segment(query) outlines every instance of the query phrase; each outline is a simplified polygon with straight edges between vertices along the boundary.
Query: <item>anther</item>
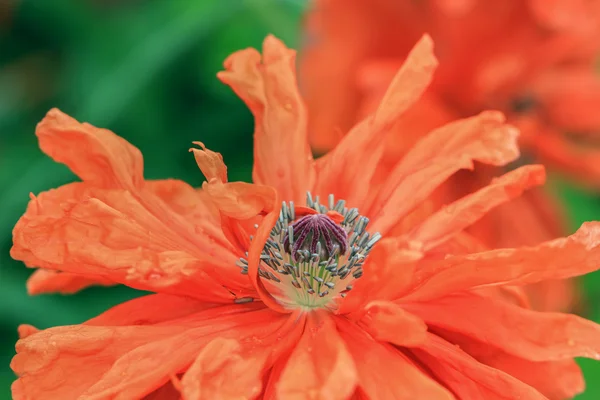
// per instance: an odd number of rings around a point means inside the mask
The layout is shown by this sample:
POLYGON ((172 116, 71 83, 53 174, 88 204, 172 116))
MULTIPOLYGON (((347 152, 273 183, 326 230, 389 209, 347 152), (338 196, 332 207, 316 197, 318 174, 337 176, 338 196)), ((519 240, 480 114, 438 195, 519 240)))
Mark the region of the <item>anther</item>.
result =
POLYGON ((305 251, 309 254, 303 258, 307 259, 311 257, 314 260, 320 259, 325 260, 336 254, 336 246, 340 254, 346 254, 348 244, 346 231, 340 226, 336 224, 326 214, 314 214, 304 216, 294 223, 284 239, 284 249, 290 253, 296 255, 296 261, 300 261, 298 254, 299 251, 305 251))

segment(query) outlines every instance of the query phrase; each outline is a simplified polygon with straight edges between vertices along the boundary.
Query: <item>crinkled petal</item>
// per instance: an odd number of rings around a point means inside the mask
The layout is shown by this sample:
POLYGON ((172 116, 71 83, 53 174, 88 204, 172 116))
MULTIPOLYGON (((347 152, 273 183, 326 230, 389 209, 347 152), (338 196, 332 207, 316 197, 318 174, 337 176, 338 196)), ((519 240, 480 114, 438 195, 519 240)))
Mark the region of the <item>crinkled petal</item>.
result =
POLYGON ((360 320, 360 325, 377 340, 392 343, 397 346, 410 347, 417 345, 426 339, 427 326, 422 319, 406 311, 398 305, 390 302, 382 301, 372 301, 365 308, 365 314, 360 320))
POLYGON ((255 117, 255 145, 254 150, 255 162, 253 174, 254 182, 275 187, 284 199, 293 200, 299 204, 304 201, 306 192, 312 187, 315 174, 312 156, 307 137, 307 116, 306 108, 298 92, 295 69, 295 51, 289 49, 280 41, 271 35, 264 40, 262 59, 260 54, 254 49, 246 49, 232 54, 224 63, 226 71, 218 73, 219 79, 231 87, 247 105, 255 117))
POLYGON ((420 204, 442 183, 460 169, 472 169, 474 161, 495 165, 503 165, 515 159, 519 154, 516 141, 518 132, 515 128, 505 123, 502 114, 495 112, 484 112, 477 116, 457 121, 446 125, 433 131, 418 143, 413 148, 391 172, 367 213, 372 219, 371 229, 385 234, 391 228, 403 217, 420 204))
MULTIPOLYGON (((82 398, 87 400, 109 398, 117 400, 126 400, 140 397, 152 392, 166 383, 174 376, 185 371, 205 346, 217 337, 226 339, 245 340, 254 336, 259 340, 262 336, 267 336, 281 327, 285 320, 277 314, 264 309, 257 311, 219 317, 202 323, 197 318, 196 327, 191 327, 187 329, 180 327, 178 334, 160 340, 149 342, 121 355, 111 366, 101 378, 85 391, 82 398)), ((239 306, 242 310, 245 306, 239 306)))
POLYGON ((455 331, 499 348, 510 354, 532 361, 546 361, 584 357, 600 359, 600 325, 574 315, 534 311, 511 304, 505 301, 468 293, 461 293, 422 303, 407 304, 403 305, 407 310, 421 318, 430 326, 440 327, 449 331, 455 331))
POLYGON ((19 325, 18 330, 19 337, 20 339, 24 339, 33 334, 39 332, 39 329, 31 325, 27 324, 21 324, 23 325, 19 325))
POLYGON ((276 192, 272 187, 242 182, 233 182, 224 184, 220 182, 211 182, 203 186, 218 209, 222 215, 240 220, 245 220, 263 214, 268 206, 273 204, 276 192))
POLYGON ((575 361, 571 359, 554 361, 534 362, 511 355, 492 345, 480 342, 470 337, 452 332, 451 333, 436 327, 436 332, 440 332, 441 336, 484 364, 502 371, 533 387, 551 400, 560 400, 569 399, 583 392, 585 385, 582 372, 575 361))
POLYGON ((375 341, 359 328, 352 324, 342 317, 337 317, 336 321, 340 336, 345 342, 355 362, 358 374, 358 384, 360 391, 364 392, 365 396, 370 399, 386 399, 409 400, 417 399, 446 400, 454 399, 453 395, 419 368, 401 352, 391 346, 375 341))
POLYGON ((490 185, 474 193, 452 203, 430 217, 408 234, 409 238, 423 243, 424 250, 428 250, 444 242, 471 225, 482 217, 489 211, 495 207, 521 195, 523 191, 535 185, 542 185, 545 180, 545 170, 543 166, 536 165, 521 167, 493 180, 490 185))
POLYGON ((213 300, 230 301, 233 295, 221 285, 226 283, 230 288, 242 291, 250 289, 249 283, 240 276, 235 266, 235 255, 228 249, 218 246, 202 237, 195 237, 191 231, 171 223, 168 218, 175 215, 162 203, 166 215, 152 212, 128 191, 90 188, 86 183, 75 183, 44 193, 31 201, 25 214, 18 222, 13 232, 13 247, 10 252, 13 258, 24 261, 26 265, 39 267, 87 276, 98 277, 144 290, 176 293, 213 300))
POLYGON ((442 260, 422 260, 415 272, 412 289, 403 297, 403 301, 421 301, 439 297, 466 289, 490 285, 521 285, 553 279, 562 279, 581 275, 600 269, 600 223, 590 222, 584 224, 576 233, 568 237, 549 241, 536 246, 507 249, 501 249, 466 255, 450 256, 442 260))
POLYGON ((196 162, 208 181, 215 179, 221 182, 225 183, 228 181, 227 168, 223 161, 223 158, 221 154, 208 150, 204 144, 200 142, 193 142, 202 148, 202 150, 193 148, 189 150, 193 152, 196 162))
MULTIPOLYGON (((164 213, 160 214, 166 222, 170 222, 174 225, 181 225, 182 219, 193 226, 194 237, 209 238, 209 248, 213 248, 217 245, 225 249, 229 249, 233 252, 235 251, 222 232, 219 212, 213 203, 209 194, 205 191, 201 189, 195 189, 183 181, 172 179, 154 180, 146 181, 144 187, 146 192, 149 192, 156 196, 180 219, 174 218, 167 218, 170 213, 164 213)), ((206 247, 204 251, 208 251, 206 247)))
POLYGON ((433 53, 433 43, 430 37, 425 35, 415 46, 408 56, 406 61, 396 75, 374 114, 368 117, 353 128, 338 145, 335 149, 318 161, 318 180, 316 186, 316 192, 326 197, 331 192, 338 198, 342 198, 361 208, 369 192, 363 189, 368 187, 383 154, 386 137, 390 127, 394 125, 407 109, 415 103, 427 88, 432 79, 437 62, 433 53))
POLYGON ((57 109, 52 109, 38 125, 36 131, 41 149, 53 159, 58 162, 65 164, 84 181, 93 185, 106 188, 139 188, 143 183, 143 159, 139 150, 124 139, 105 129, 98 128, 86 123, 80 123, 57 109))
POLYGON ((319 399, 344 400, 350 397, 354 391, 357 381, 357 372, 353 361, 343 341, 336 331, 335 325, 330 315, 325 312, 316 311, 308 315, 305 330, 296 348, 292 353, 280 377, 277 389, 277 397, 282 399, 297 400, 319 399))
POLYGON ((218 179, 212 179, 202 187, 221 216, 221 229, 231 244, 241 253, 246 252, 250 246, 250 236, 253 232, 251 226, 257 223, 256 219, 270 212, 277 197, 277 191, 272 187, 242 182, 225 183, 218 179))
POLYGON ((261 392, 264 357, 249 357, 241 353, 241 346, 237 341, 230 339, 216 338, 203 349, 186 372, 181 381, 182 400, 205 400, 221 399, 225 400, 250 399, 256 398, 261 392))
POLYGON ((290 313, 267 291, 258 274, 258 267, 262 250, 279 215, 280 207, 278 192, 272 187, 241 182, 236 182, 224 184, 216 180, 213 180, 204 186, 206 190, 221 213, 223 231, 230 241, 242 252, 248 251, 248 272, 249 280, 254 287, 260 299, 272 309, 282 313, 290 313), (261 216, 264 216, 254 234, 254 240, 250 242, 250 233, 245 225, 261 216))
POLYGON ((90 286, 110 286, 116 283, 104 277, 96 277, 73 273, 67 273, 51 270, 39 269, 32 274, 27 281, 27 290, 30 295, 34 295, 48 293, 72 294, 90 286))
POLYGON ((417 349, 411 351, 425 364, 438 380, 451 390, 461 399, 512 400, 516 399, 539 400, 547 400, 543 395, 530 386, 499 370, 490 367, 479 362, 457 347, 432 334, 428 334, 428 340, 417 349))
MULTIPOLYGON (((167 339, 176 339, 189 334, 190 340, 220 331, 232 332, 252 321, 265 321, 263 307, 257 304, 234 305, 203 309, 199 308, 196 312, 173 319, 177 312, 168 306, 163 309, 147 302, 149 298, 159 300, 162 297, 149 297, 130 301, 127 306, 120 306, 88 322, 88 324, 107 322, 117 325, 131 321, 135 323, 135 315, 126 316, 124 311, 137 309, 133 305, 145 305, 154 306, 154 310, 146 310, 145 315, 155 312, 154 322, 167 321, 161 325, 100 326, 84 325, 67 326, 52 328, 35 333, 31 331, 16 343, 17 354, 12 360, 11 367, 18 377, 13 386, 13 396, 18 399, 60 399, 77 398, 102 378, 105 373, 114 367, 115 362, 128 353, 153 343, 164 343, 171 352, 166 359, 187 356, 177 353, 178 346, 169 347, 171 342, 160 342, 167 339)), ((169 380, 165 379, 162 383, 156 382, 154 389, 149 389, 148 394, 169 380)), ((145 363, 140 359, 140 368, 145 363)), ((190 363, 195 354, 191 354, 190 363)), ((123 374, 122 379, 128 379, 123 374)))
POLYGON ((20 377, 13 384, 13 396, 17 399, 59 399, 78 398, 85 390, 102 377, 103 373, 110 368, 113 362, 121 355, 146 342, 156 340, 175 334, 179 327, 144 328, 136 327, 121 327, 117 328, 101 327, 69 326, 48 329, 28 336, 18 341, 16 347, 17 354, 11 362, 11 368, 20 377))
POLYGON ((219 214, 217 209, 212 203, 211 199, 204 190, 195 188, 182 181, 174 179, 166 179, 162 180, 146 180, 144 188, 159 198, 177 214, 182 216, 188 221, 192 221, 194 225, 202 227, 202 229, 207 230, 212 234, 219 225, 219 214), (213 226, 213 230, 209 229, 213 226))
POLYGON ((363 268, 363 276, 353 284, 353 288, 340 303, 339 313, 344 314, 358 309, 370 300, 391 300, 404 291, 411 284, 416 264, 424 255, 417 249, 407 248, 407 243, 403 240, 396 238, 382 240, 374 248, 363 268))

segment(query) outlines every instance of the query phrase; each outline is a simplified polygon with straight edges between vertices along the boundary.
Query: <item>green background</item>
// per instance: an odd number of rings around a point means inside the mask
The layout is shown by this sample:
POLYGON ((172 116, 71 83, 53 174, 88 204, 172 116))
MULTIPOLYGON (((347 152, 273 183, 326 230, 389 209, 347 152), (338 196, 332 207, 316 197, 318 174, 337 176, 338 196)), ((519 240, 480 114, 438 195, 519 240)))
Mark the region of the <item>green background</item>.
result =
MULTIPOLYGON (((147 178, 180 178, 198 187, 203 179, 188 149, 192 141, 201 140, 210 148, 222 153, 229 168, 230 180, 249 180, 252 160, 252 119, 245 106, 214 77, 226 55, 247 46, 258 47, 267 33, 273 33, 293 48, 299 44, 299 25, 306 2, 299 0, 0 0, 0 339, 0 399, 10 399, 10 384, 15 378, 8 366, 17 340, 16 327, 21 323, 28 323, 40 328, 81 322, 124 300, 140 294, 127 288, 92 288, 73 296, 48 295, 27 297, 24 283, 31 271, 9 257, 12 227, 24 210, 30 192, 36 193, 75 180, 74 176, 63 166, 54 163, 39 151, 34 134, 35 125, 51 107, 57 107, 76 118, 116 132, 143 150, 147 178)), ((584 221, 597 218, 600 213, 600 197, 577 189, 564 180, 556 178, 550 183, 568 205, 574 228, 584 221)), ((587 376, 588 390, 580 399, 600 399, 600 364, 585 360, 581 363, 587 376)), ((589 317, 600 320, 600 311, 595 300, 600 294, 600 275, 592 274, 584 279, 583 286, 589 301, 589 317)))

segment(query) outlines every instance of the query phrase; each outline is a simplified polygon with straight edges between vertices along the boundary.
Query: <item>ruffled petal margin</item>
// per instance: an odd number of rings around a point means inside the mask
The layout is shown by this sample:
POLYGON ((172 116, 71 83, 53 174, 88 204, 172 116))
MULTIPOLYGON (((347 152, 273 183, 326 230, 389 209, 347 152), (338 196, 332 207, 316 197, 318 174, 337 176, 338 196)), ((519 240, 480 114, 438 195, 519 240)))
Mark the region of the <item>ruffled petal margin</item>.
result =
POLYGON ((217 74, 218 78, 233 89, 236 94, 245 102, 255 118, 255 146, 254 151, 255 161, 253 179, 255 183, 276 187, 283 199, 295 201, 298 205, 304 201, 306 193, 313 185, 315 174, 312 156, 307 136, 307 115, 306 108, 297 88, 295 65, 295 51, 289 49, 279 40, 269 35, 264 41, 262 59, 260 53, 253 49, 241 50, 228 57, 224 64, 226 70, 217 74))
POLYGON ((513 249, 501 249, 465 255, 450 256, 442 260, 422 260, 415 271, 411 289, 402 297, 404 301, 424 301, 467 289, 491 285, 523 285, 553 279, 562 279, 581 275, 600 269, 600 223, 590 222, 583 224, 576 233, 568 237, 545 242, 537 246, 525 247, 513 249))
POLYGON ((412 349, 411 352, 432 372, 434 376, 461 399, 511 400, 516 399, 541 400, 547 400, 542 394, 532 387, 501 371, 490 367, 477 361, 460 349, 433 334, 428 334, 428 340, 417 349, 412 349))
POLYGON ((508 353, 530 361, 549 361, 569 359, 576 357, 585 357, 600 359, 600 325, 574 315, 529 310, 509 303, 505 301, 466 292, 452 295, 422 303, 403 304, 403 308, 421 318, 430 326, 460 333, 486 344, 496 346, 508 353))

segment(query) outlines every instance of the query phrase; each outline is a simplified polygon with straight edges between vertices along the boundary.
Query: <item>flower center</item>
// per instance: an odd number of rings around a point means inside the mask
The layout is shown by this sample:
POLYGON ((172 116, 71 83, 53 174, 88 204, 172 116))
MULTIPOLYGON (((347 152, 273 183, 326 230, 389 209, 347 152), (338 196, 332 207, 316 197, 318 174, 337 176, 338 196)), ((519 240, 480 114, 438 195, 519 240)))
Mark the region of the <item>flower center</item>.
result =
MULTIPOLYGON (((284 305, 291 308, 300 307, 312 309, 320 307, 335 308, 335 299, 342 298, 352 289, 352 283, 362 276, 362 266, 373 247, 382 237, 379 233, 369 234, 366 230, 369 219, 360 215, 356 208, 349 209, 345 207, 345 201, 340 200, 335 203, 333 195, 328 195, 328 206, 320 204, 318 195, 314 200, 311 194, 307 192, 307 207, 303 207, 301 213, 306 215, 298 215, 293 202, 283 202, 279 218, 272 230, 262 252, 258 273, 273 296, 284 305)), ((248 263, 244 257, 236 264, 242 268, 242 273, 248 273, 248 263)))

